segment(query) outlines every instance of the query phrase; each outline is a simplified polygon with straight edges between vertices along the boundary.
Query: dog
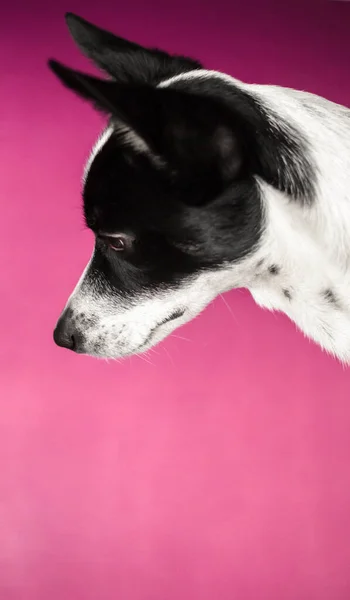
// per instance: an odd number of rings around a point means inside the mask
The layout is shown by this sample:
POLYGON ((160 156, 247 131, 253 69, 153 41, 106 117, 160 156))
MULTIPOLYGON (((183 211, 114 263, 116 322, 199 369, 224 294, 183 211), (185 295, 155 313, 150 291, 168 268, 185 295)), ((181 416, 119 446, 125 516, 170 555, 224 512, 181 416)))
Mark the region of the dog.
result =
POLYGON ((259 306, 285 313, 307 337, 344 363, 350 363, 350 109, 312 94, 278 86, 246 84, 224 73, 206 70, 197 60, 146 47, 116 36, 69 12, 65 17, 70 32, 79 49, 105 73, 106 77, 94 77, 50 59, 49 66, 63 84, 106 116, 106 127, 93 148, 84 173, 83 200, 85 221, 96 237, 92 256, 55 327, 54 340, 59 346, 96 357, 115 358, 144 352, 201 312, 216 296, 234 288, 247 288, 259 306))

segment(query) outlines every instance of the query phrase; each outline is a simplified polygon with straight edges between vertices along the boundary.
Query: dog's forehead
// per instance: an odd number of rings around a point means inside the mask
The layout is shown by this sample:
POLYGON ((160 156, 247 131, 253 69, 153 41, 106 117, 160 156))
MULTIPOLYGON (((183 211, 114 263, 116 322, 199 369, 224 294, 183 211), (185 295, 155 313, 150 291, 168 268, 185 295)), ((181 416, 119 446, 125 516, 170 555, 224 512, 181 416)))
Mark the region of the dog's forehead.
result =
POLYGON ((149 160, 147 156, 137 152, 114 133, 111 133, 98 148, 98 151, 94 153, 85 177, 83 193, 85 219, 89 227, 96 231, 106 231, 121 230, 128 228, 142 227, 158 208, 162 197, 165 193, 164 182, 159 172, 149 160))

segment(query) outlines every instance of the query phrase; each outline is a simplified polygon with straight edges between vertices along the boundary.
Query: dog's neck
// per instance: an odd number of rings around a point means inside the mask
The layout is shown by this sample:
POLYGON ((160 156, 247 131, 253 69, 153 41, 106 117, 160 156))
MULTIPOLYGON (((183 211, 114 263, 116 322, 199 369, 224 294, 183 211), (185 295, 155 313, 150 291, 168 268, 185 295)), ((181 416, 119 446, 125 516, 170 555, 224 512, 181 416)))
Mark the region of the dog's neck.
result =
POLYGON ((258 181, 265 215, 265 225, 259 247, 241 263, 233 266, 227 280, 231 281, 232 287, 247 287, 259 305, 268 309, 281 311, 288 315, 306 335, 312 338, 328 351, 347 363, 350 359, 350 343, 349 339, 350 323, 350 110, 313 95, 288 89, 266 86, 249 86, 239 83, 259 97, 284 119, 300 130, 307 138, 316 173, 314 201, 309 204, 296 201, 262 181, 258 181))
MULTIPOLYGON (((282 129, 291 126, 306 142, 314 170, 310 175, 310 181, 314 176, 312 201, 293 193, 293 185, 288 194, 257 178, 264 215, 264 228, 259 245, 249 256, 218 274, 214 285, 221 290, 242 287, 248 288, 259 305, 268 309, 281 311, 288 315, 302 331, 329 352, 346 362, 350 360, 350 111, 346 108, 311 94, 281 87, 245 84, 224 74, 200 71, 195 71, 173 78, 166 86, 180 80, 217 77, 234 88, 242 90, 263 106, 276 119, 275 126, 282 129)), ((284 167, 293 176, 291 164, 285 160, 284 167)), ((296 162, 293 166, 294 170, 303 167, 296 162)))

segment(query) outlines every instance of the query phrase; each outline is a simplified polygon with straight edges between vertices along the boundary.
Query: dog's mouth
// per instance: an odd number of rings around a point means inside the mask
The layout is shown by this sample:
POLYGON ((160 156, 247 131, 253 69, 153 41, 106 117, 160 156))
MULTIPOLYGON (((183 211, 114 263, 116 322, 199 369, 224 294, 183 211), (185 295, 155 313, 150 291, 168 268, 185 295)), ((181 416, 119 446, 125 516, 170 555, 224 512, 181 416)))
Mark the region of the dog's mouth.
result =
POLYGON ((149 345, 152 340, 152 339, 160 327, 172 321, 180 318, 184 315, 185 311, 185 309, 178 309, 174 311, 173 312, 173 313, 164 319, 154 327, 151 330, 147 337, 142 343, 137 350, 137 353, 141 351, 149 345))

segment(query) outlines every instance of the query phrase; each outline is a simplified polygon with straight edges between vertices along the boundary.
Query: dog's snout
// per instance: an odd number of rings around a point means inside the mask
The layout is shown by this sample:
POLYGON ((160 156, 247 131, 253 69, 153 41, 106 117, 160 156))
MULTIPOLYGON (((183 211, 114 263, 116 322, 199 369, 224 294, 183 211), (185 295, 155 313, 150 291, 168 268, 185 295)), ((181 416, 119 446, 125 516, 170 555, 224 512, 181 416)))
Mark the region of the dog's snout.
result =
POLYGON ((55 328, 53 337, 56 344, 61 347, 77 352, 81 351, 82 341, 82 334, 78 331, 72 318, 70 312, 65 311, 61 316, 55 328))

